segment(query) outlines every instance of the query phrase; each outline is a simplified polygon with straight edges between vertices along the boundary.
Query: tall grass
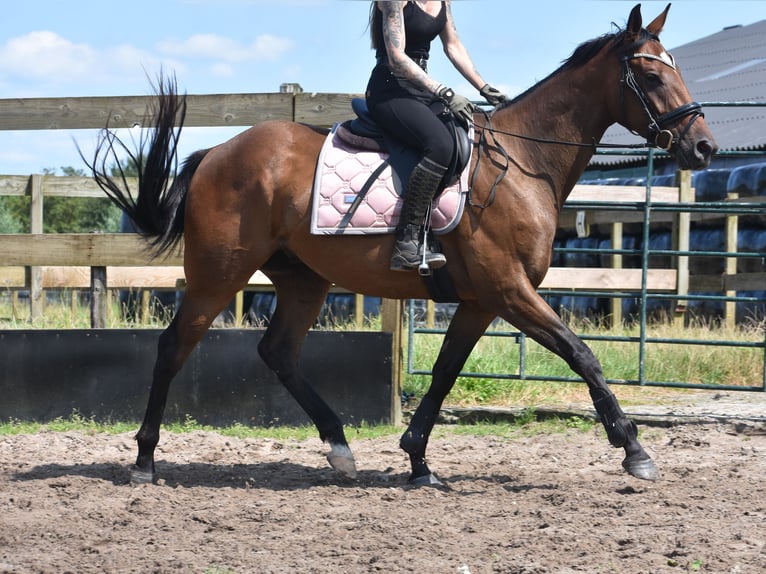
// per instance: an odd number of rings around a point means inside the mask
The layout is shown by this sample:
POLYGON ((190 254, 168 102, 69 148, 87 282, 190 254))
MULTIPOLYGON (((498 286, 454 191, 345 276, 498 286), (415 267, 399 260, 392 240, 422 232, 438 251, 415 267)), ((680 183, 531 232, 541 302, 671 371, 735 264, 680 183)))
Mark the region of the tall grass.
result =
MULTIPOLYGON (((715 346, 716 341, 764 342, 764 323, 755 323, 731 329, 716 323, 694 321, 686 327, 667 321, 659 321, 648 326, 648 339, 669 339, 709 341, 710 345, 648 343, 644 362, 645 380, 692 384, 750 386, 759 385, 763 379, 764 349, 715 346)), ((450 405, 538 405, 567 402, 590 402, 587 390, 583 384, 534 381, 535 377, 574 378, 566 362, 527 338, 524 373, 529 380, 504 379, 491 376, 485 378, 459 377, 447 400, 450 405)), ((90 328, 89 306, 68 292, 63 292, 58 298, 48 299, 43 320, 30 322, 27 306, 20 302, 16 307, 8 294, 0 298, 0 329, 45 328, 55 329, 90 328)), ((471 373, 518 374, 521 357, 519 346, 514 338, 485 336, 479 341, 462 371, 471 373)), ((639 378, 639 348, 637 343, 601 340, 587 341, 602 364, 605 376, 611 380, 634 380, 639 378)), ((415 371, 430 371, 441 345, 443 336, 436 334, 416 334, 412 363, 415 371)), ((118 301, 113 298, 109 313, 109 328, 137 327, 164 328, 171 318, 168 312, 160 310, 147 322, 126 322, 118 301)), ((579 335, 596 336, 639 337, 639 326, 609 328, 586 322, 571 325, 579 335)), ((406 393, 418 398, 425 393, 430 383, 430 376, 404 373, 403 387, 406 393)), ((621 399, 645 400, 646 396, 661 393, 655 387, 641 388, 626 386, 617 391, 621 399)), ((365 328, 376 331, 381 327, 379 317, 372 317, 365 321, 365 328)), ((345 330, 356 329, 353 323, 336 323, 333 328, 345 330)))
MULTIPOLYGON (((742 343, 763 343, 765 326, 761 323, 733 328, 697 321, 687 326, 660 322, 647 326, 647 339, 678 339, 678 343, 647 343, 644 361, 644 378, 648 381, 688 384, 755 386, 763 381, 764 351, 760 348, 716 346, 717 341, 732 341, 742 343), (696 341, 704 344, 688 344, 683 341, 696 341)), ((562 359, 527 338, 524 373, 529 381, 512 379, 459 377, 448 401, 457 405, 480 404, 537 404, 590 401, 586 387, 580 384, 534 381, 535 377, 577 378, 562 359)), ((520 345, 513 338, 485 336, 480 340, 463 369, 465 373, 520 374, 520 345)), ((588 344, 601 362, 606 379, 618 381, 630 381, 639 379, 639 343, 608 340, 587 340, 588 344)), ((434 334, 416 334, 413 357, 413 371, 430 371, 441 345, 442 336, 434 334)), ((639 326, 609 328, 581 322, 572 328, 581 336, 639 338, 639 326)), ((427 389, 431 377, 422 375, 406 375, 405 391, 420 397, 427 389)), ((627 386, 620 389, 619 394, 635 398, 661 394, 657 387, 639 388, 627 386)))
MULTIPOLYGON (((32 319, 28 299, 7 291, 0 294, 0 329, 87 329, 91 327, 90 309, 89 304, 77 290, 64 290, 60 291, 46 291, 43 317, 32 319)), ((107 328, 165 328, 172 318, 171 312, 154 301, 150 303, 151 311, 145 319, 126 320, 126 310, 116 297, 110 297, 107 313, 107 328)))

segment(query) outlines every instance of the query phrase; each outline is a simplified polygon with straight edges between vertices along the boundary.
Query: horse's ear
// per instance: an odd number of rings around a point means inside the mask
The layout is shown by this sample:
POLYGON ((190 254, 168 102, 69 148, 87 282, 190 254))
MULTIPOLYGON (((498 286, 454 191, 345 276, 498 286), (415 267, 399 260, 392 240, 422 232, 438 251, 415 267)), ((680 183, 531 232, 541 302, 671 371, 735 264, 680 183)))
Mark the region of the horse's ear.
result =
POLYGON ((626 30, 631 37, 637 38, 641 32, 642 26, 641 5, 637 4, 632 10, 628 19, 626 30))
POLYGON ((647 31, 648 31, 655 36, 659 37, 660 34, 665 24, 666 18, 670 8, 671 4, 669 3, 666 7, 664 11, 647 26, 647 31))

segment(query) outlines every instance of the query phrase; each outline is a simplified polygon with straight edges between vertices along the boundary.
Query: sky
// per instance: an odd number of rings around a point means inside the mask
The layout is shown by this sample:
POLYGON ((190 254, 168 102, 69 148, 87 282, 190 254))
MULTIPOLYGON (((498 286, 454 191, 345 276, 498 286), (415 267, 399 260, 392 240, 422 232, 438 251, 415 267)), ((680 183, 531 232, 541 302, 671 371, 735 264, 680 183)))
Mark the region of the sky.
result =
MULTIPOLYGON (((102 0, 25 0, 4 11, 0 31, 0 98, 149 95, 148 77, 155 77, 161 68, 176 75, 180 90, 190 94, 278 92, 281 83, 298 82, 306 92, 363 93, 374 61, 367 25, 370 3, 365 0, 137 0, 110 3, 102 0)), ((612 23, 623 26, 636 1, 608 0, 453 0, 452 9, 459 35, 484 79, 513 97, 554 71, 580 43, 612 31, 612 23)), ((73 139, 88 153, 96 139, 94 130, 0 131, 0 175, 26 175, 68 166, 82 168, 73 139)), ((766 18, 766 0, 676 0, 672 5, 661 40, 669 50, 734 25, 748 25, 766 18)), ((436 80, 473 99, 479 99, 478 93, 450 66, 437 39, 432 47, 429 72, 436 80)), ((224 141, 243 128, 187 128, 181 137, 180 156, 224 141)), ((663 11, 667 1, 643 0, 644 24, 663 11)))

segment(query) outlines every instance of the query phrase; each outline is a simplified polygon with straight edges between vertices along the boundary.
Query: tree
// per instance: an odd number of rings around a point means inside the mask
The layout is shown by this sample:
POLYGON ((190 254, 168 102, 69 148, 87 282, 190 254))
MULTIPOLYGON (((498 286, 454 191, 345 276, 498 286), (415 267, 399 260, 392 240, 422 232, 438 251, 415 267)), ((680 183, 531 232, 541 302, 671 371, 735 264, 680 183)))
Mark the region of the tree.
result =
MULTIPOLYGON (((84 198, 50 197, 44 199, 43 231, 47 233, 71 233, 116 232, 120 231, 121 211, 105 196, 101 198, 84 198)), ((21 233, 30 231, 30 205, 31 199, 27 196, 0 196, 0 233, 21 233)), ((88 177, 84 170, 69 166, 60 168, 63 176, 76 177, 88 177)), ((56 169, 47 168, 42 171, 45 176, 55 176, 56 169)))
MULTIPOLYGON (((76 198, 52 197, 45 200, 44 213, 44 232, 53 233, 79 233, 102 232, 119 232, 121 212, 107 197, 101 198, 76 198)), ((72 177, 86 177, 85 170, 70 167, 61 167, 62 175, 72 177)), ((51 174, 46 170, 46 176, 51 174)))
POLYGON ((23 233, 24 227, 22 223, 15 214, 10 205, 9 199, 17 199, 19 198, 3 197, 0 200, 0 233, 23 233))

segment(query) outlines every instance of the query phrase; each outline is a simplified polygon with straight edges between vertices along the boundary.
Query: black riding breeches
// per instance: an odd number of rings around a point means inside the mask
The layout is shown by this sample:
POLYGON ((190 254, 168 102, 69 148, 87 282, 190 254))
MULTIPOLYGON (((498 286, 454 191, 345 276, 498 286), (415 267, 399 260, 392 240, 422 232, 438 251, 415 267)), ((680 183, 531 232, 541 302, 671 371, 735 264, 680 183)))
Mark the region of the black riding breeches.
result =
POLYGON ((367 102, 370 113, 382 128, 404 145, 418 150, 423 156, 440 165, 445 166, 450 165, 453 153, 453 145, 452 136, 443 122, 432 110, 428 105, 414 98, 400 97, 379 100, 375 98, 368 98, 367 102))

